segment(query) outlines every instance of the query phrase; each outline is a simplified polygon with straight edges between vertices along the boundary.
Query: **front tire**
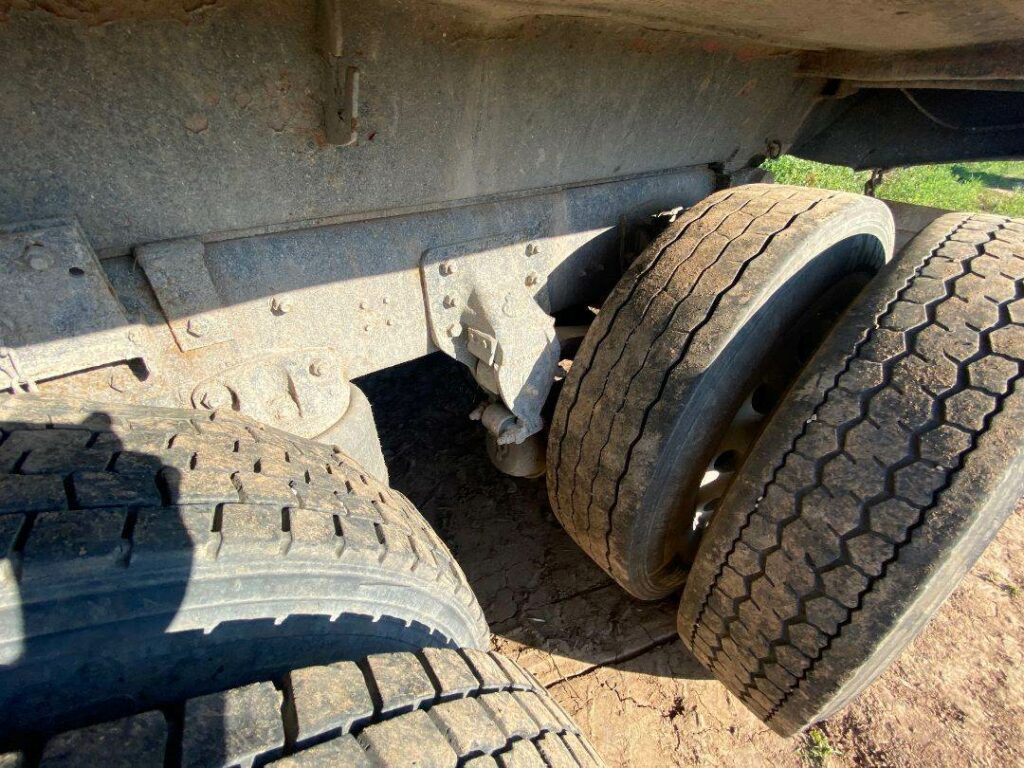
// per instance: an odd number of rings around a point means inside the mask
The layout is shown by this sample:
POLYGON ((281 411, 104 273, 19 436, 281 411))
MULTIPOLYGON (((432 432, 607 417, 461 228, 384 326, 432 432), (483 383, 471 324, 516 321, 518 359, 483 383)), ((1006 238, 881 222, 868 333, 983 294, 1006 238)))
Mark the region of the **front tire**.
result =
POLYGON ((128 406, 76 404, 20 395, 0 402, 0 543, 5 552, 0 591, 0 736, 72 724, 99 715, 115 715, 238 684, 294 666, 430 646, 486 647, 489 632, 474 594, 449 551, 409 502, 329 447, 283 433, 234 414, 128 406))

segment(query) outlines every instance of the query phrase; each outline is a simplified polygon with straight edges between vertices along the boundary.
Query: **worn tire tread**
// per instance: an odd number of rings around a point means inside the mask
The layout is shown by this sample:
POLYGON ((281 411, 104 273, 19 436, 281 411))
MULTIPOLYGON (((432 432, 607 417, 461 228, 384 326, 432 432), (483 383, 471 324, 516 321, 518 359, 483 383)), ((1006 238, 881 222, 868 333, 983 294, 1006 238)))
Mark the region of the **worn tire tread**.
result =
POLYGON ((686 646, 756 714, 781 733, 789 734, 836 711, 872 680, 927 621, 1012 510, 1021 490, 1019 426, 1024 408, 1019 380, 1024 372, 1024 226, 1008 218, 951 213, 926 228, 862 296, 812 360, 756 446, 705 535, 680 606, 679 629, 686 646))

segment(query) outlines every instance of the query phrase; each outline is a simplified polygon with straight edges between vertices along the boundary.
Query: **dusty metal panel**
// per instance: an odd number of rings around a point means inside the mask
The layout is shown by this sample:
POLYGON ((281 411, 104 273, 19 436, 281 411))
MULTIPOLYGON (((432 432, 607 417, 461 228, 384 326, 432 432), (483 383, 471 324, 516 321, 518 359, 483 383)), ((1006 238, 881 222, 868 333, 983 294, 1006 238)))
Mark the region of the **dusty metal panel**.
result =
POLYGON ((129 322, 100 265, 77 223, 71 219, 28 224, 0 229, 0 388, 16 386, 90 367, 142 356, 142 329, 129 322))
POLYGON ((205 246, 199 240, 178 240, 145 245, 136 249, 135 256, 144 271, 166 317, 179 348, 184 352, 231 340, 231 331, 219 311, 221 303, 208 273, 205 260, 205 246))
POLYGON ((100 256, 122 254, 141 243, 284 224, 294 226, 331 217, 461 201, 712 162, 742 165, 774 138, 787 145, 817 91, 816 83, 794 78, 795 58, 754 54, 667 31, 568 18, 530 17, 496 23, 470 11, 422 3, 344 0, 339 4, 345 66, 359 67, 359 145, 341 148, 328 142, 323 119, 326 63, 318 39, 316 4, 308 0, 220 1, 182 22, 177 13, 103 17, 94 27, 79 15, 69 20, 15 8, 0 24, 0 105, 0 222, 76 212, 100 256))
MULTIPOLYGON (((287 347, 300 338, 305 344, 330 346, 343 352, 351 378, 436 351, 428 326, 419 264, 426 251, 495 236, 524 251, 531 242, 540 250, 531 260, 547 292, 546 305, 552 313, 571 304, 601 298, 620 273, 621 244, 625 232, 659 211, 694 203, 714 190, 715 175, 707 169, 690 169, 471 206, 207 243, 206 264, 240 348, 287 347)), ((499 255, 496 270, 506 268, 499 255)))

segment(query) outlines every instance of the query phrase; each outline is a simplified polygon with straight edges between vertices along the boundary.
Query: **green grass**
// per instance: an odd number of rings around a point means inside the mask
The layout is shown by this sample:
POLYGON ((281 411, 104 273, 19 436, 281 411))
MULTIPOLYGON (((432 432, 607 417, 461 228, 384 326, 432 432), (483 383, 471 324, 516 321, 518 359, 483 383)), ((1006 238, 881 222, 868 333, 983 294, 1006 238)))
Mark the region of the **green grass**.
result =
POLYGON ((842 757, 842 752, 831 745, 827 735, 818 728, 814 728, 803 737, 803 743, 799 750, 801 757, 814 768, 820 768, 828 765, 831 757, 842 757))
MULTIPOLYGON (((958 211, 978 211, 1024 217, 1024 162, 1018 161, 985 162, 919 166, 891 170, 875 192, 879 198, 958 211)), ((850 168, 819 163, 788 156, 766 162, 764 167, 772 172, 777 182, 862 193, 870 172, 853 172, 850 168)))

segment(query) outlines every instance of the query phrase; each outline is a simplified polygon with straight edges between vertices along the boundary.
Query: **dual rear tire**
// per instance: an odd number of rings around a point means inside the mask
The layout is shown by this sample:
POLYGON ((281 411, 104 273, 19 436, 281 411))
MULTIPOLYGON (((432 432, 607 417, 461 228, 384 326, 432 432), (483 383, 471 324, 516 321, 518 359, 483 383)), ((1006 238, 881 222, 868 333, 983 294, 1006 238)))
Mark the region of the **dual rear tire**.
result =
POLYGON ((1024 225, 1005 218, 951 214, 925 229, 890 265, 894 226, 888 209, 875 199, 779 186, 753 185, 716 194, 686 213, 647 250, 614 290, 574 361, 556 409, 549 442, 549 496, 557 517, 586 552, 629 592, 642 599, 658 599, 682 588, 678 626, 683 643, 752 710, 778 732, 788 735, 834 712, 872 681, 923 626, 989 542, 1024 490, 1024 450, 1017 439, 1024 401, 1018 385, 1024 354, 1024 225), (774 392, 751 409, 766 381, 774 392))

